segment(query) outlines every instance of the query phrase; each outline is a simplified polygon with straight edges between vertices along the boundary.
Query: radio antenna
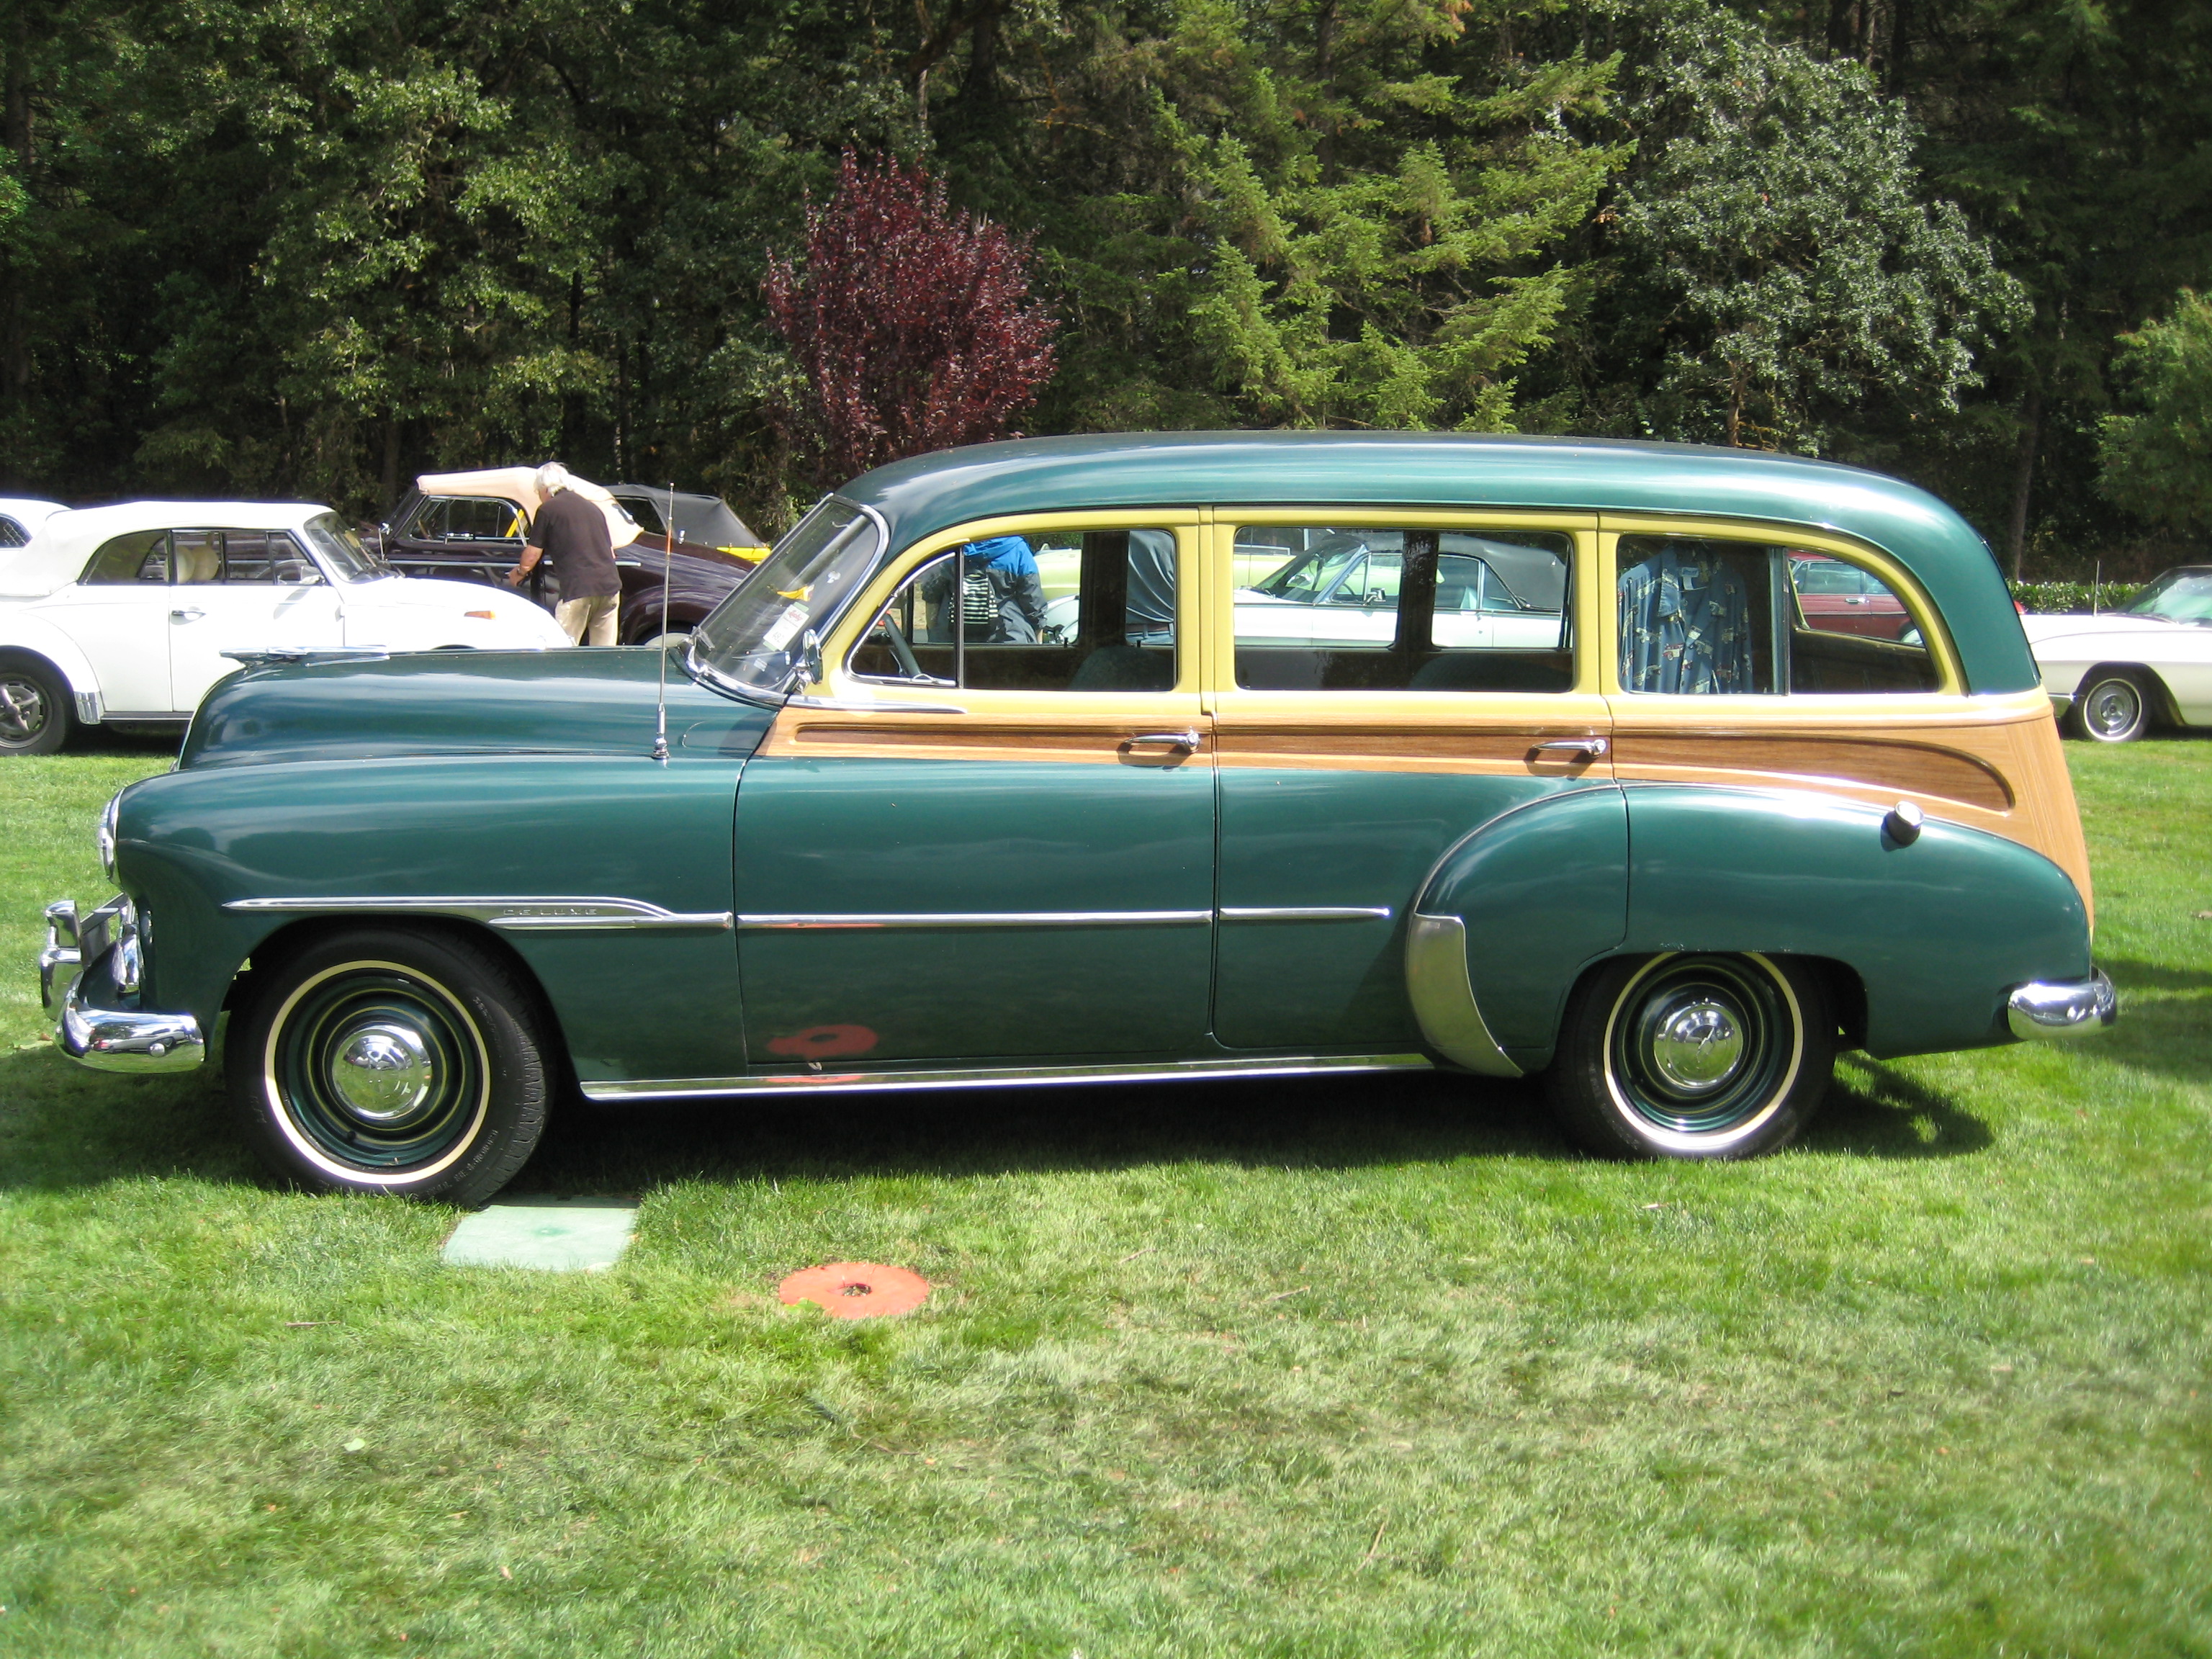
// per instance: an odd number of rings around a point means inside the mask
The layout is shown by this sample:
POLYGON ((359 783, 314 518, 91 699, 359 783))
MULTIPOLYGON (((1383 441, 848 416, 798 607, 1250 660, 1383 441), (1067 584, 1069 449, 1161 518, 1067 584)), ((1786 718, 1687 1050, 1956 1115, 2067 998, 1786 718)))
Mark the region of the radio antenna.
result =
POLYGON ((656 732, 652 758, 665 765, 670 757, 666 735, 666 665, 669 649, 668 631, 670 593, 672 582, 672 549, 676 534, 673 506, 673 481, 668 486, 664 516, 664 583, 661 604, 662 624, 657 647, 659 653, 659 682, 656 703, 656 732))

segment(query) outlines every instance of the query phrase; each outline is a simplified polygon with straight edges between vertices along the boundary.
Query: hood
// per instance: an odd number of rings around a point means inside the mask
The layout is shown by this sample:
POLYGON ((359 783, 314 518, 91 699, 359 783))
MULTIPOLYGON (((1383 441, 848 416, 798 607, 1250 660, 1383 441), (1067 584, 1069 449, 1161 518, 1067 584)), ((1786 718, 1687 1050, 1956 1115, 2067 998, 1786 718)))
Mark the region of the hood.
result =
POLYGON ((2109 612, 2094 615, 2070 614, 2024 615, 2020 620, 2032 646, 2087 634, 2167 635, 2187 625, 2148 617, 2109 612))
MULTIPOLYGON (((365 659, 275 663, 249 667, 218 683, 195 714, 178 763, 179 769, 244 763, 470 754, 641 755, 650 753, 654 736, 659 653, 641 647, 550 652, 440 652, 365 659)), ((672 759, 748 757, 762 739, 776 711, 702 688, 670 659, 667 728, 672 759)))

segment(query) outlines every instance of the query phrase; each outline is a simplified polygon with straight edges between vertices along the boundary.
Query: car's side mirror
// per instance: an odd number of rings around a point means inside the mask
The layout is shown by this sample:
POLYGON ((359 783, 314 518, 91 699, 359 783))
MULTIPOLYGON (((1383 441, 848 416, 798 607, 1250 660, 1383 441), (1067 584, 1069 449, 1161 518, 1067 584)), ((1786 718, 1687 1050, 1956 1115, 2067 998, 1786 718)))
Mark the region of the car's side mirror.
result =
POLYGON ((801 640, 801 664, 805 683, 809 684, 820 684, 823 677, 823 665, 818 635, 810 628, 803 633, 801 640))

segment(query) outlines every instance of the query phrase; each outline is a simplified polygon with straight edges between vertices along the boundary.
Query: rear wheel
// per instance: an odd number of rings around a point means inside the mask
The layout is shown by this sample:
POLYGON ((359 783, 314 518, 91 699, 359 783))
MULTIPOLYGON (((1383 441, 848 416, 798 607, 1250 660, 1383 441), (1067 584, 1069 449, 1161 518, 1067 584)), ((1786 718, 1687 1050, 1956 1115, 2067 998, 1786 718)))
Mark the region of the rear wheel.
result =
POLYGON ((231 1100, 258 1154, 281 1179, 311 1188, 380 1192, 471 1205, 493 1194, 521 1168, 542 1133, 552 1070, 535 1002, 501 960, 464 937, 398 928, 361 928, 325 938, 254 977, 262 982, 250 1006, 235 1016, 225 1044, 231 1100))
POLYGON ((56 672, 42 662, 21 657, 0 659, 0 755, 36 755, 58 751, 68 738, 72 721, 69 690, 56 672))
POLYGON ((1826 1092, 1835 1053, 1836 1033, 1825 987, 1816 975, 1790 961, 1758 955, 1666 954, 1610 963, 1583 981, 1570 1003, 1546 1090, 1562 1125, 1592 1152, 1615 1158, 1742 1158, 1777 1149, 1796 1135, 1826 1092))
POLYGON ((2091 675, 2075 699, 2072 713, 2075 728, 2083 737, 2103 743, 2122 743, 2141 737, 2148 726, 2150 702, 2148 687, 2142 677, 2133 671, 2100 671, 2091 675))

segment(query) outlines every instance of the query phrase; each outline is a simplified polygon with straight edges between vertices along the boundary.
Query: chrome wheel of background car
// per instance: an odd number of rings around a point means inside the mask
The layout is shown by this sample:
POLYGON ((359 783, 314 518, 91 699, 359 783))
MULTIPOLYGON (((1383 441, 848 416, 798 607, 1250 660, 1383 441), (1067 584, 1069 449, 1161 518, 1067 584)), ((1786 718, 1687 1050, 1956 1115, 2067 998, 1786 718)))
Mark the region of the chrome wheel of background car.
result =
POLYGON ((528 1155, 541 1127, 547 1089, 533 1003, 507 964, 463 935, 396 929, 362 929, 314 944, 276 968, 273 982, 235 1019, 226 1048, 234 1097, 266 1160, 286 1178, 320 1188, 404 1193, 466 1202, 497 1189, 528 1155))
POLYGON ((2077 696, 2075 707, 2075 724, 2083 735, 2094 740, 2113 744, 2132 740, 2142 735, 2148 722, 2148 702, 2143 684, 2132 674, 2115 672, 2095 676, 2077 696))
POLYGON ((1836 1042, 1823 982, 1802 966, 1760 955, 1666 954, 1608 963, 1585 980, 1571 1001, 1547 1088, 1565 1126, 1590 1149, 1607 1156, 1740 1158, 1773 1149, 1794 1136, 1825 1091, 1836 1042))
POLYGON ((0 754, 26 755, 52 752, 60 747, 66 736, 70 721, 66 691, 44 667, 20 660, 0 661, 0 754))

